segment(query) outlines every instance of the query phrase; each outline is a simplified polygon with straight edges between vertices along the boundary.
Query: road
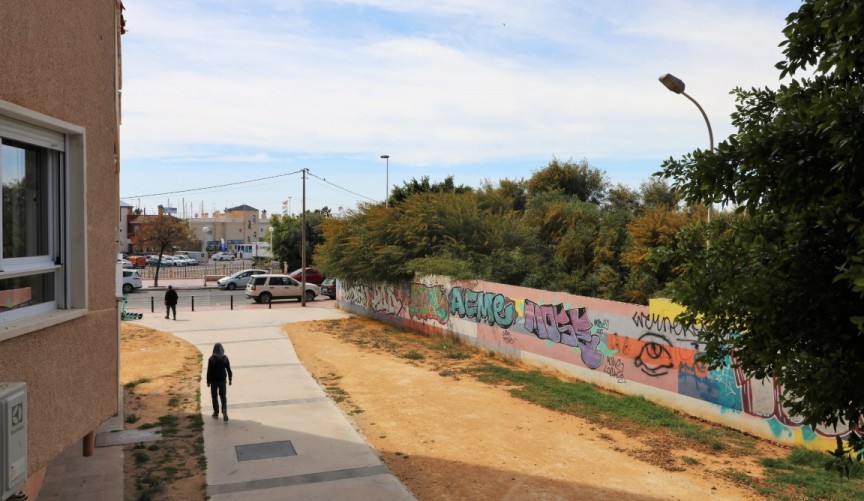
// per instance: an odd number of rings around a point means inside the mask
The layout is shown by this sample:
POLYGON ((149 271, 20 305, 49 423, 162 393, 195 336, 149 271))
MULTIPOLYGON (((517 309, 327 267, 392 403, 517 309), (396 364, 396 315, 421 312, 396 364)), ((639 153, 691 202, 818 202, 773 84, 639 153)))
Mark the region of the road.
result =
MULTIPOLYGON (((205 289, 184 289, 178 290, 179 296, 178 308, 188 309, 192 307, 193 300, 196 308, 223 307, 230 307, 232 303, 232 296, 234 306, 255 304, 254 301, 245 297, 245 288, 229 291, 212 288, 205 289)), ((164 289, 149 290, 145 288, 130 293, 127 297, 127 309, 138 312, 145 311, 151 311, 151 307, 161 310, 165 293, 164 289)), ((328 301, 327 296, 319 295, 315 301, 328 301)), ((296 302, 296 300, 277 300, 273 303, 285 303, 296 302)))

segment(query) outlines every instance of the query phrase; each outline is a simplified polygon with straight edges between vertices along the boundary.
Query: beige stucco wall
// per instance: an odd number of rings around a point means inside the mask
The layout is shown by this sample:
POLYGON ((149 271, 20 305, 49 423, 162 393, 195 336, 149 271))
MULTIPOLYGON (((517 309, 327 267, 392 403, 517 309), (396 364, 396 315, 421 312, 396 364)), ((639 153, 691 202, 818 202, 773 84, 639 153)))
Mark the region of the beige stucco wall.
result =
POLYGON ((0 11, 0 99, 82 127, 86 128, 88 312, 84 317, 49 328, 0 342, 0 381, 25 381, 28 385, 29 430, 28 437, 29 473, 36 472, 60 452, 118 411, 118 307, 115 297, 115 229, 118 224, 119 174, 115 165, 117 64, 117 21, 119 14, 116 0, 3 0, 0 11))

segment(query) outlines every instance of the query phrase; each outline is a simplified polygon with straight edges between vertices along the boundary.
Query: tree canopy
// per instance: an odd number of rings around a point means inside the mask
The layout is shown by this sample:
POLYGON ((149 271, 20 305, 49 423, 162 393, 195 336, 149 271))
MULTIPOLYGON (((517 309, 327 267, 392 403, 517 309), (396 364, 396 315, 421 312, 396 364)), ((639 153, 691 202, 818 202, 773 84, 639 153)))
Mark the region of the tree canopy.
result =
POLYGON ((187 247, 195 238, 188 223, 171 215, 159 215, 155 216, 148 216, 142 223, 137 235, 138 245, 144 248, 156 248, 159 258, 153 284, 158 286, 159 272, 161 268, 162 255, 168 250, 172 249, 176 246, 181 247, 187 247))
POLYGON ((738 206, 736 215, 685 231, 675 252, 682 262, 681 275, 671 286, 672 298, 688 308, 682 321, 702 324, 707 360, 714 367, 731 359, 750 377, 772 376, 782 389, 784 405, 812 423, 858 423, 864 413, 864 385, 860 384, 864 368, 864 186, 864 36, 864 11, 858 3, 839 0, 805 0, 798 11, 788 16, 783 45, 785 60, 777 64, 781 77, 793 78, 776 88, 733 89, 737 104, 732 120, 738 132, 719 144, 715 151, 698 151, 664 163, 664 174, 690 203, 718 203, 738 206))

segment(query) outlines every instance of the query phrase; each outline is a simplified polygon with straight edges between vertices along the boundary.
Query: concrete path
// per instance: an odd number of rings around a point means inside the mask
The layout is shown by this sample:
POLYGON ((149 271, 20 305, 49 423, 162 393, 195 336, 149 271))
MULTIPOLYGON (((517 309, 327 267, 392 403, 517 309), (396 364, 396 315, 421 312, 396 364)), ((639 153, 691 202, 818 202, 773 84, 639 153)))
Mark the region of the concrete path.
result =
POLYGON ((201 407, 205 420, 204 435, 207 464, 207 494, 214 500, 244 499, 271 500, 297 499, 320 500, 344 499, 369 500, 412 500, 413 496, 386 467, 298 360, 290 340, 282 332, 283 325, 299 321, 344 318, 349 314, 335 309, 297 307, 288 309, 196 312, 178 311, 178 321, 167 320, 157 315, 146 316, 138 322, 153 328, 173 333, 198 347, 204 358, 201 385, 201 407), (206 385, 206 363, 216 342, 221 342, 230 361, 234 376, 233 385, 228 387, 228 422, 211 418, 212 408, 209 389, 206 385))

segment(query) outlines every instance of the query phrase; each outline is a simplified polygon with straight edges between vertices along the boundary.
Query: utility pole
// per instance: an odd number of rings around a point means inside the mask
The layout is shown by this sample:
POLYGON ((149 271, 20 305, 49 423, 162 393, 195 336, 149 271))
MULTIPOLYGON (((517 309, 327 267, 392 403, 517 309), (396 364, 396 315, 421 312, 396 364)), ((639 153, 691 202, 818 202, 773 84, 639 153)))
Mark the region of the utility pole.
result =
POLYGON ((302 307, 306 306, 306 235, 306 211, 305 207, 306 195, 306 174, 308 169, 303 168, 302 202, 301 233, 301 303, 302 307))

